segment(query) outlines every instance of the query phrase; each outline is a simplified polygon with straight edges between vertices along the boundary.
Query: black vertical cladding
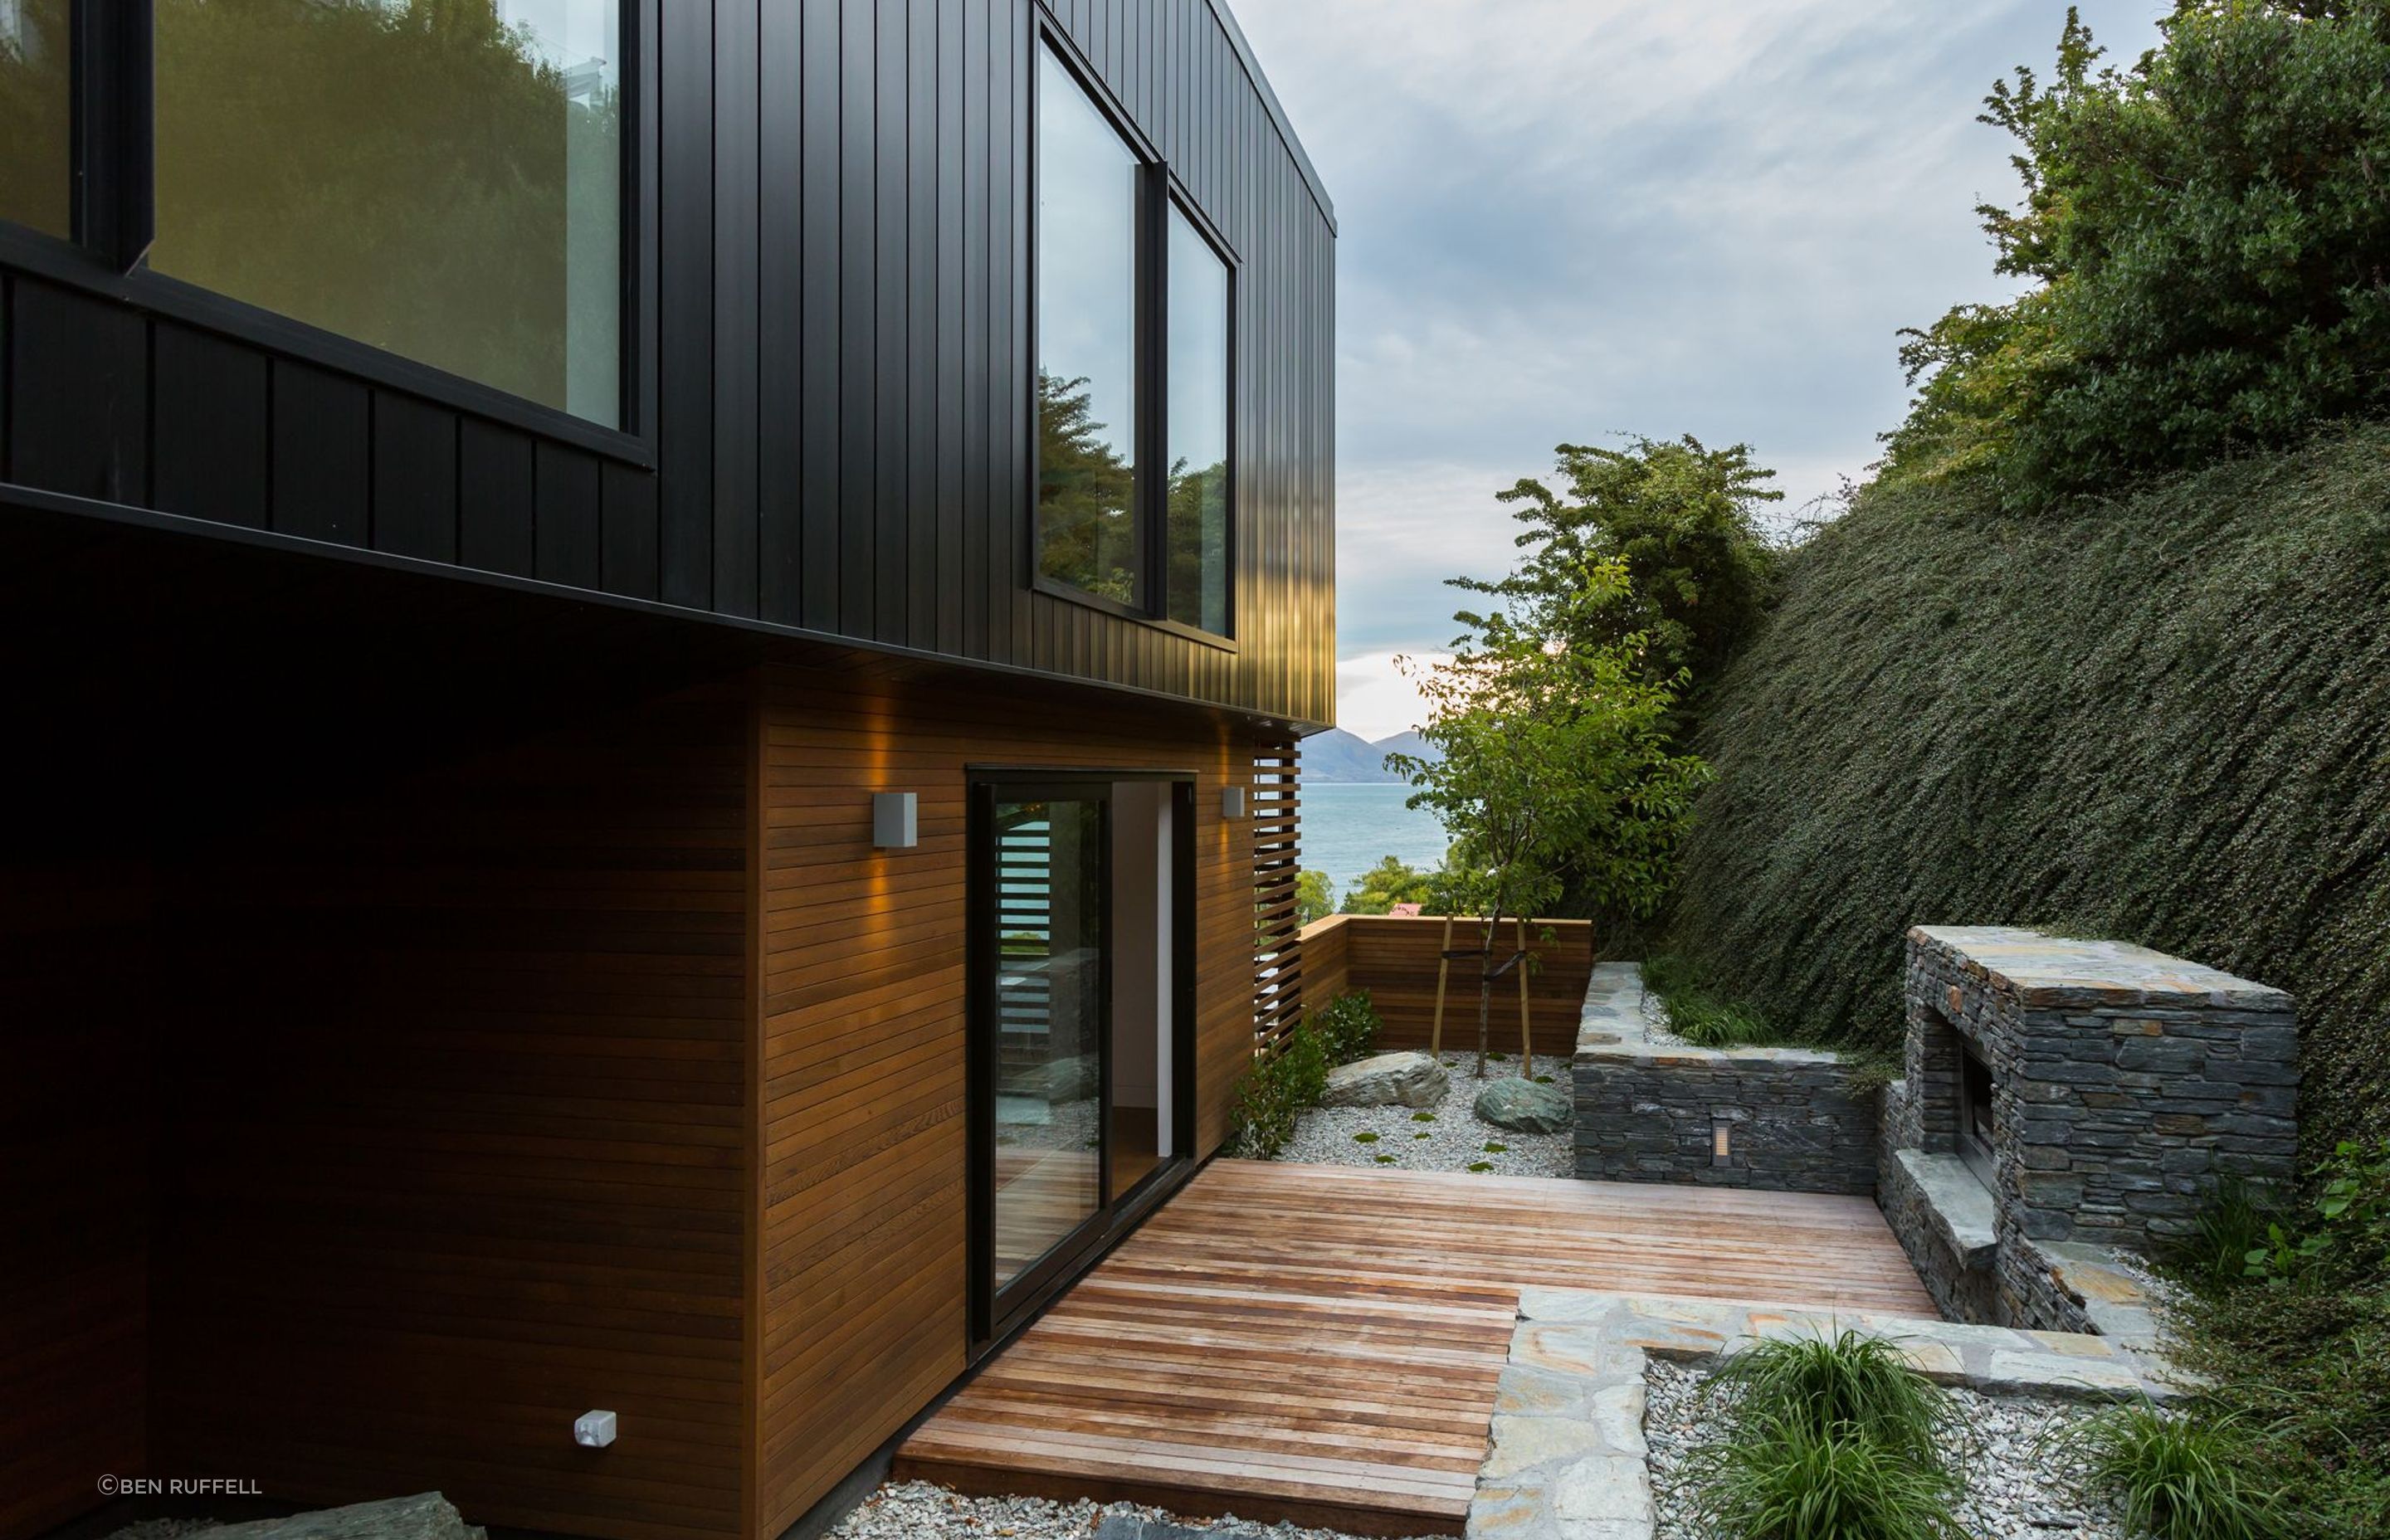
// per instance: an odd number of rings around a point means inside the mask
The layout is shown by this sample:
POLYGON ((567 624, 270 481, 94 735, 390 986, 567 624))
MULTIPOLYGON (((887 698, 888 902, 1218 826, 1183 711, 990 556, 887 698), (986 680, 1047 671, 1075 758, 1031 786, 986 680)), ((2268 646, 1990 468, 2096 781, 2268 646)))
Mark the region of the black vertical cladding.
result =
POLYGON ((757 343, 759 374, 757 398, 758 613, 765 622, 802 624, 803 518, 803 6, 776 4, 764 6, 759 28, 759 98, 757 343))
POLYGON ((457 419, 453 413, 405 395, 378 391, 373 405, 372 542, 376 550, 453 564, 458 558, 457 501, 457 419))
POLYGON ((839 629, 840 563, 841 335, 840 296, 841 231, 842 13, 838 5, 816 0, 802 7, 802 186, 801 412, 800 535, 801 562, 800 623, 819 630, 839 629))
POLYGON ((654 599, 660 592, 660 516, 657 477, 647 469, 609 459, 602 467, 600 495, 601 548, 599 571, 604 591, 642 599, 654 599))
POLYGON ((471 568, 520 576, 535 574, 534 445, 530 435, 469 417, 460 424, 457 447, 459 509, 460 561, 471 568))
POLYGON ((152 408, 151 468, 154 507, 162 511, 249 527, 263 527, 268 519, 270 446, 269 362, 263 354, 210 333, 162 322, 152 328, 152 408))
POLYGON ((171 292, 147 310, 111 296, 142 281, 0 272, 0 475, 18 482, 276 531, 976 659, 1038 665, 1280 715, 1319 720, 1332 693, 1333 230, 1330 217, 1212 0, 733 0, 685 6, 637 0, 636 191, 631 432, 613 454, 584 433, 543 433, 538 411, 493 415, 418 378, 382 379, 308 348, 270 349, 237 321, 179 310, 171 292), (1231 652, 1034 591, 1034 92, 1039 29, 1062 32, 1237 256, 1235 648, 1231 652))
POLYGON ((278 533, 319 541, 362 546, 367 541, 371 464, 371 394, 353 379, 288 360, 276 360, 270 375, 272 443, 270 507, 272 528, 278 533))
POLYGON ((936 399, 934 496, 936 531, 932 590, 936 626, 930 647, 950 655, 963 650, 962 608, 945 597, 962 591, 964 568, 962 463, 963 394, 961 336, 963 326, 963 36, 953 7, 941 0, 933 96, 935 102, 936 276, 935 366, 932 371, 936 399))
POLYGON ((989 132, 990 28, 996 0, 961 0, 963 12, 959 147, 962 263, 959 460, 965 561, 959 575, 962 620, 961 648, 967 656, 983 659, 989 655, 988 593, 992 512, 988 457, 992 437, 989 416, 995 388, 990 361, 989 228, 991 144, 989 132))
MULTIPOLYGON (((712 602, 713 525, 713 142, 715 133, 712 5, 666 3, 659 7, 660 171, 656 204, 659 225, 659 359, 657 450, 660 470, 659 597, 667 603, 705 610, 712 602)), ((543 560, 550 544, 543 530, 543 560)))
POLYGON ((909 32, 906 0, 877 0, 875 19, 875 323, 877 361, 872 376, 877 426, 874 510, 875 592, 870 633, 876 639, 900 644, 907 640, 909 587, 906 565, 911 428, 909 418, 909 239, 908 73, 909 32))
POLYGON ((535 500, 535 575, 544 581, 589 589, 601 588, 603 573, 600 462, 592 454, 542 441, 538 445, 534 465, 535 500))
POLYGON ((711 608, 718 612, 753 618, 759 610, 759 351, 760 31, 762 7, 725 4, 713 8, 713 502, 711 608))
POLYGON ((147 329, 140 315, 75 291, 20 278, 14 284, 8 340, 12 353, 9 433, 11 479, 27 486, 89 498, 142 505, 148 498, 148 393, 147 329))
MULTIPOLYGON (((906 0, 906 313, 911 361, 939 358, 939 208, 942 182, 938 171, 938 0, 906 0)), ((936 583, 940 572, 938 485, 940 465, 938 379, 935 367, 915 361, 906 370, 907 396, 905 508, 907 549, 904 642, 917 648, 932 651, 940 645, 936 583)))
POLYGON ((838 520, 841 578, 837 628, 846 635, 871 635, 874 630, 876 533, 876 372, 877 161, 875 116, 877 0, 837 0, 841 15, 840 49, 839 372, 840 470, 838 499, 830 510, 808 508, 808 518, 829 512, 838 520))

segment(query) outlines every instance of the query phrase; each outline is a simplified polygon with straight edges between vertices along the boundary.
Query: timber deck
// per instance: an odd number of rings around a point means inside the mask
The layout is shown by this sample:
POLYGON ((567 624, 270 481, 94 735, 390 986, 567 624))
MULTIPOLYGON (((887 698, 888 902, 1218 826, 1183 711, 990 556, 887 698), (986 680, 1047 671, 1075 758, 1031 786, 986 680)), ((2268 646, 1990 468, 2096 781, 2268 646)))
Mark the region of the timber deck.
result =
POLYGON ((1221 1161, 1209 1166, 915 1432, 897 1454, 896 1473, 981 1493, 1139 1500, 1184 1514, 1287 1520, 1368 1534, 1459 1534, 1485 1450, 1497 1384, 1513 1330, 1519 1289, 1533 1284, 1936 1316, 1933 1304, 1873 1204, 1862 1198, 1221 1161))

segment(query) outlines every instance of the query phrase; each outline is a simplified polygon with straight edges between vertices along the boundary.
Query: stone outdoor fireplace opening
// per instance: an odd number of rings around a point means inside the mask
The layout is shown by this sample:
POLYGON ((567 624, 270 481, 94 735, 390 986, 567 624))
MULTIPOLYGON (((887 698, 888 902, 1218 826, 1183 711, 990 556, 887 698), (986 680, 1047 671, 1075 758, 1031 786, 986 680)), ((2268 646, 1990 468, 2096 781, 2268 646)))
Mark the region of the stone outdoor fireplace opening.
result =
POLYGON ((1963 1163, 1989 1188, 1994 1185, 1997 1128, 1992 1075, 1987 1060, 1970 1046, 1961 1043, 1957 1116, 1957 1148, 1963 1163))
POLYGON ((2290 1178, 2295 1160, 2296 1035, 2293 1001, 2283 992, 2140 947, 2003 928, 1920 927, 1909 933, 1906 989, 1908 1031, 1904 1077, 1886 1093, 1878 1200, 1941 1307, 1955 1319, 2056 1330, 2096 1330, 2097 1300, 2076 1283, 2120 1251, 2149 1253, 2189 1230, 2222 1177, 2263 1183, 2290 1178))

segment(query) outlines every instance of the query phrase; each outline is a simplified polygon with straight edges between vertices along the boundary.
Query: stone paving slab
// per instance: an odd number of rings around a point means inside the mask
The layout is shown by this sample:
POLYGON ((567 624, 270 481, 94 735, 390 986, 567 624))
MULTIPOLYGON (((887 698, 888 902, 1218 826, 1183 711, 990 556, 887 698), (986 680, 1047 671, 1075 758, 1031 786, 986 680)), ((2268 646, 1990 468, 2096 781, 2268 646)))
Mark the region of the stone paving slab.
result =
POLYGON ((1851 1312, 1532 1287, 1523 1290, 1510 1355, 1498 1385, 1491 1441, 1466 1526, 1472 1540, 1652 1540, 1657 1522, 1642 1426, 1649 1354, 1693 1364, 1713 1363, 1754 1340, 1834 1334, 1854 1328, 1893 1340, 1931 1380, 1996 1393, 2036 1393, 2100 1400, 2171 1400, 2183 1393, 2161 1358, 2108 1339, 1851 1312))

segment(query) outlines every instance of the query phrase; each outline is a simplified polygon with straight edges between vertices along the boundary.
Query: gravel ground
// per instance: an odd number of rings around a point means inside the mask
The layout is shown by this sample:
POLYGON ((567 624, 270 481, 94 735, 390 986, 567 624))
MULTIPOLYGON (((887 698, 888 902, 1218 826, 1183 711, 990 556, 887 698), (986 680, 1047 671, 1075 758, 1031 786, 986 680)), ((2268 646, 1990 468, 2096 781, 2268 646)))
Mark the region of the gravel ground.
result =
MULTIPOLYGON (((1479 1162, 1499 1174, 1561 1177, 1574 1175, 1573 1133, 1566 1131, 1550 1135, 1518 1134, 1479 1121, 1472 1109, 1483 1084, 1473 1077, 1474 1051, 1441 1055, 1450 1073, 1451 1088, 1431 1117, 1403 1106, 1312 1109, 1301 1114, 1292 1138, 1279 1158, 1287 1161, 1458 1172, 1479 1162), (1375 1140, 1355 1137, 1374 1133, 1375 1140), (1488 1151, 1489 1143, 1506 1148, 1488 1151)), ((1569 1085, 1570 1061, 1564 1057, 1537 1055, 1535 1070, 1563 1088, 1569 1085)), ((1487 1080, 1516 1073, 1515 1056, 1497 1062, 1488 1057, 1487 1080)))
POLYGON ((967 1497, 931 1483, 915 1482, 883 1486, 830 1532, 831 1540, 945 1540, 949 1537, 1008 1537, 1011 1540, 1173 1540, 1179 1536, 1200 1536, 1206 1540, 1349 1540, 1335 1532, 1283 1524, 1261 1525, 1230 1519, 1189 1520, 1135 1504, 1099 1505, 1091 1501, 1061 1502, 1037 1498, 967 1497))
MULTIPOLYGON (((1968 1492, 1956 1515, 1973 1540, 2123 1540, 2123 1530, 2103 1505, 2087 1507, 2054 1469, 2052 1442, 2068 1427, 2092 1415, 2093 1406, 2060 1398, 1990 1396, 1961 1389, 1952 1391, 1980 1443, 1967 1462, 1968 1492)), ((1645 1430, 1659 1515, 1658 1540, 1707 1540, 1707 1533, 1695 1522, 1683 1470, 1690 1455, 1711 1437, 1715 1420, 1704 1415, 1701 1392, 1710 1375, 1653 1358, 1648 1369, 1645 1430)))

